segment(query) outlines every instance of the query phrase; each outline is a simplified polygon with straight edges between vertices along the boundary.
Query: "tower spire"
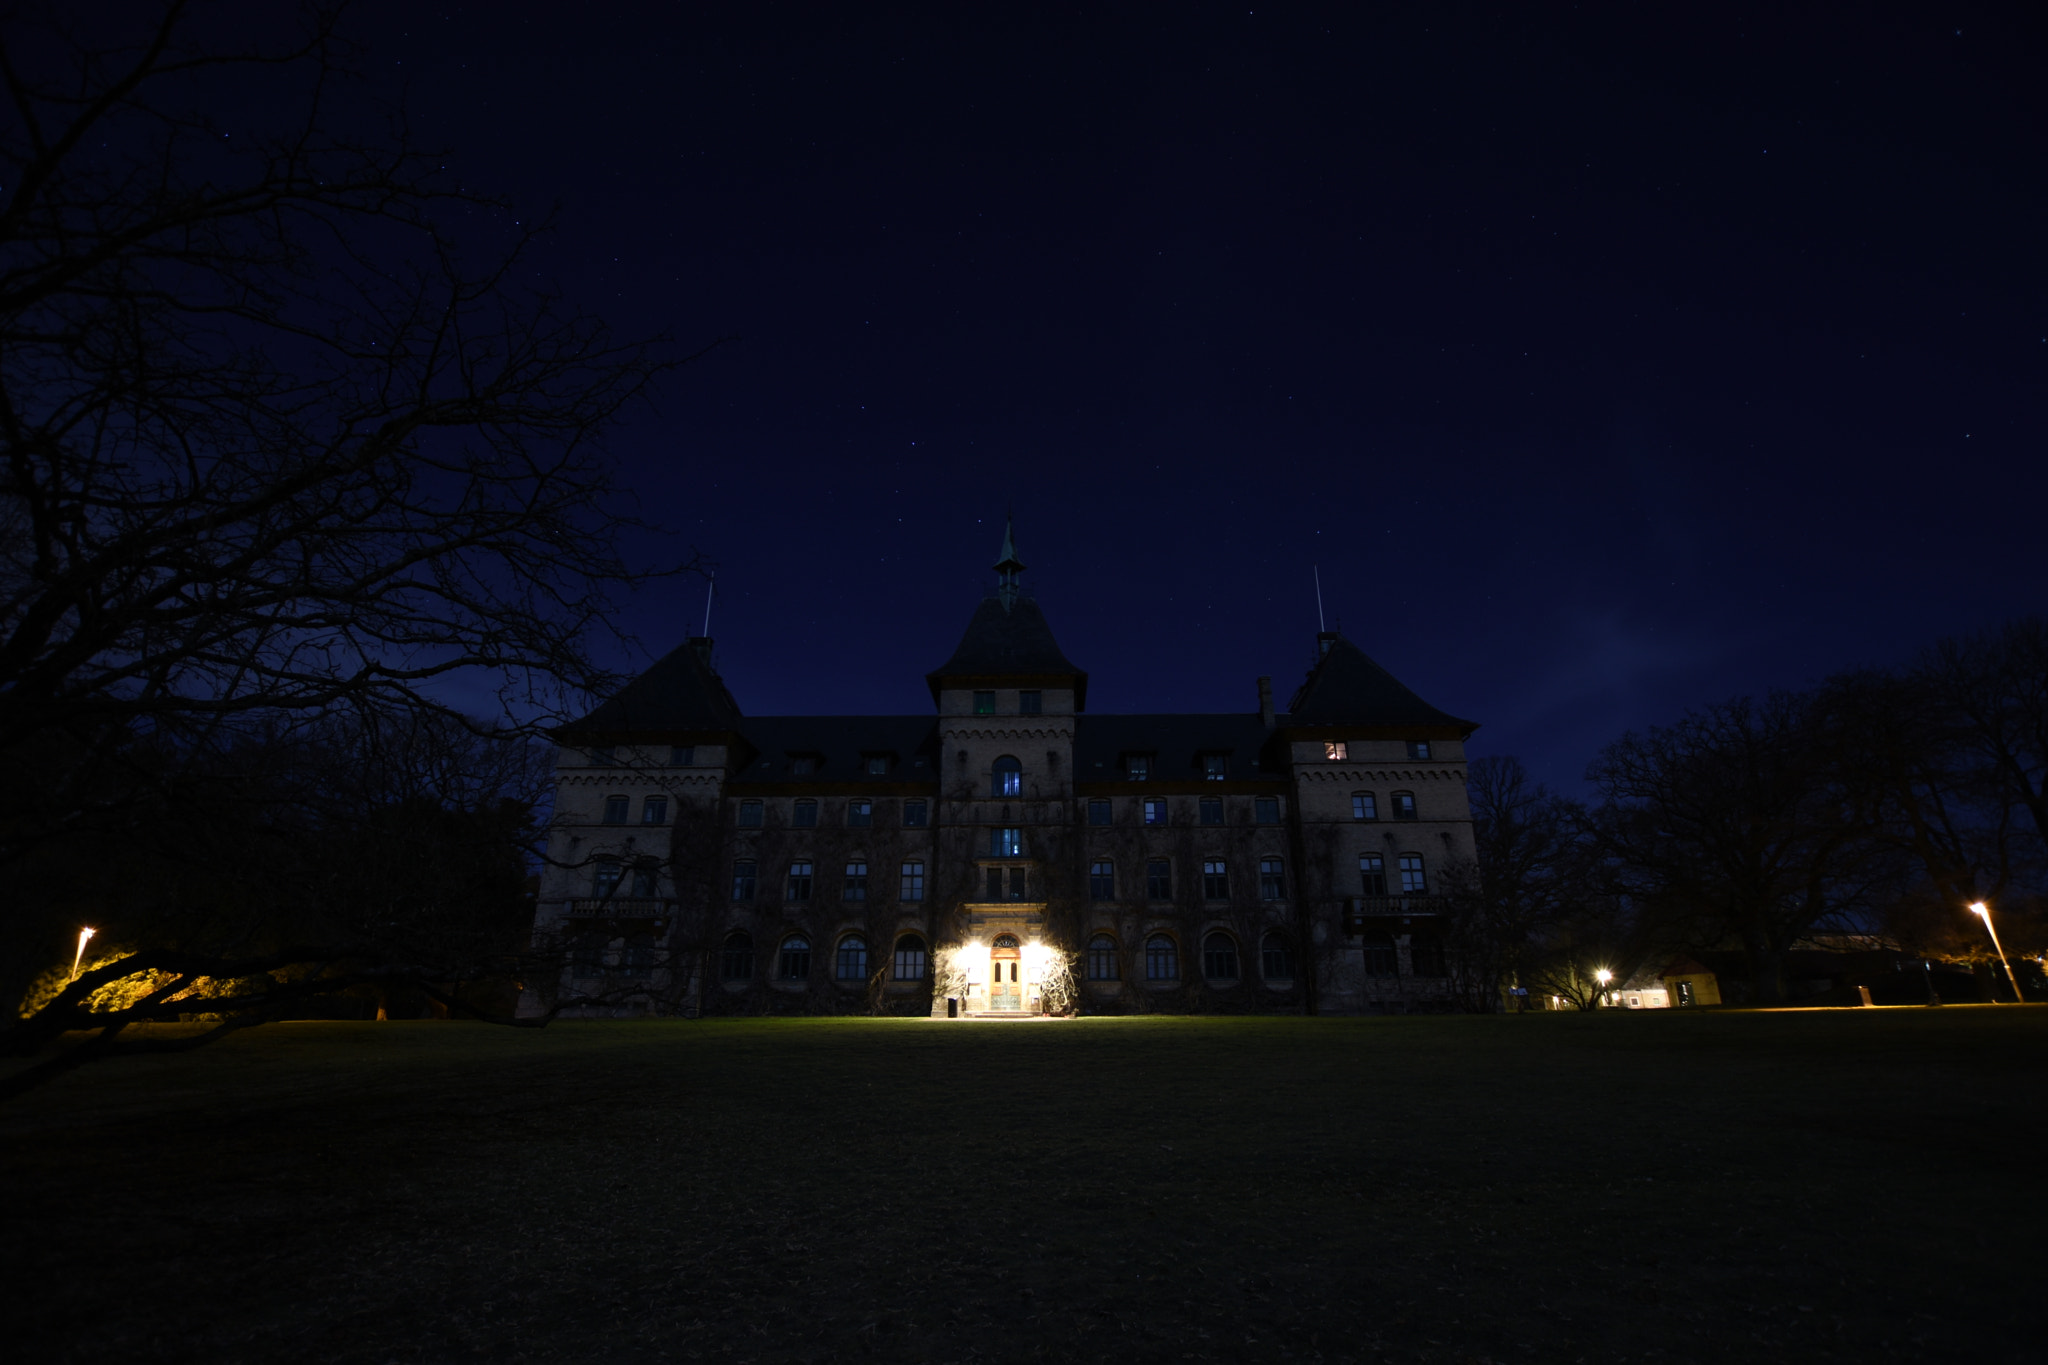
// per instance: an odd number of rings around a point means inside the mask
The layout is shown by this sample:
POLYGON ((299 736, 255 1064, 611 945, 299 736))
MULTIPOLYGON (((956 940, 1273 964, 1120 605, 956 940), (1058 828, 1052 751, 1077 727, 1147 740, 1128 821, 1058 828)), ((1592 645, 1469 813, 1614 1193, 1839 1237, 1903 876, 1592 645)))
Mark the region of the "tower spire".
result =
POLYGON ((1026 567, 1018 557, 1014 543, 1012 516, 1006 515, 1005 531, 999 559, 993 567, 999 575, 997 595, 1007 610, 1021 594, 1019 576, 1026 567))

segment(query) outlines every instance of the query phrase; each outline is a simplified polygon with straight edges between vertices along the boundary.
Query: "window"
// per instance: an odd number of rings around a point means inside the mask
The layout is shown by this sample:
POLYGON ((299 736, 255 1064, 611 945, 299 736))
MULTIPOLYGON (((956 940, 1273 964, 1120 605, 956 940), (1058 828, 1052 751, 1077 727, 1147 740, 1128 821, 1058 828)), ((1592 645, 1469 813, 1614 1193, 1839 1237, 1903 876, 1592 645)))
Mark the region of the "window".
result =
POLYGON ((1429 741, 1409 741, 1407 745, 1408 755, 1411 759, 1428 760, 1431 756, 1430 745, 1429 741))
POLYGON ((1364 974, 1369 977, 1392 977, 1397 975, 1396 951, 1392 939, 1384 935, 1368 936, 1363 943, 1363 958, 1364 974))
POLYGON ((1342 741, 1325 742, 1325 757, 1327 761, 1346 761, 1348 756, 1347 743, 1342 741))
POLYGON ((608 899, 616 895, 623 873, 623 866, 615 862, 600 862, 593 866, 593 896, 599 899, 608 899))
POLYGON ((731 899, 736 902, 750 902, 755 899, 757 886, 757 863, 752 860, 741 860, 734 863, 733 868, 731 899))
POLYGON ((1226 864, 1222 859, 1209 859, 1203 861, 1203 886, 1205 900, 1223 900, 1228 899, 1229 894, 1226 864))
POLYGON ((817 770, 818 762, 816 755, 792 755, 791 768, 792 774, 801 776, 814 774, 817 770))
POLYGON ((671 766, 692 766, 695 762, 693 746, 671 746, 669 762, 671 766))
POLYGON ((813 864, 807 860, 791 861, 786 888, 786 900, 790 902, 808 901, 811 897, 813 874, 813 864))
POLYGON ((616 763, 616 754, 614 746, 598 746, 591 748, 588 752, 588 760, 592 765, 603 766, 610 766, 616 763))
POLYGON ((997 827, 990 830, 990 856, 1010 858, 1023 856, 1021 828, 1011 827, 997 827))
POLYGON ((1419 816, 1415 797, 1413 793, 1405 792, 1396 792, 1391 795, 1393 818, 1397 820, 1417 820, 1419 816))
POLYGON ((1255 822, 1264 825, 1276 825, 1280 823, 1280 805, 1278 797, 1257 797, 1254 803, 1255 822))
POLYGON ((1384 898, 1389 894, 1383 855, 1369 853, 1360 856, 1359 863, 1363 896, 1384 898))
POLYGON ((1199 816, 1201 824, 1221 826, 1224 822, 1224 803, 1220 797, 1202 797, 1199 802, 1199 816))
POLYGON ((1092 826, 1108 826, 1112 824, 1112 803, 1106 799, 1091 799, 1088 804, 1088 823, 1092 826))
POLYGON ((1204 780, 1217 781, 1226 780, 1228 773, 1228 756, 1224 754, 1204 754, 1201 760, 1204 780))
POLYGON ((1238 954, 1235 943, 1227 934, 1216 932, 1205 937, 1203 948, 1203 966, 1204 976, 1211 981, 1235 981, 1239 974, 1238 954))
POLYGON ((1143 820, 1146 825, 1164 825, 1168 823, 1168 802, 1164 799, 1146 799, 1143 803, 1143 820))
POLYGON ((1000 798, 1022 796, 1022 768, 1019 760, 1009 755, 997 758, 992 768, 991 785, 991 796, 1000 798))
POLYGON ((1127 779, 1136 782, 1148 781, 1150 774, 1149 755, 1126 755, 1125 766, 1127 779))
POLYGON ((1146 941, 1146 976, 1149 981, 1178 981, 1179 973, 1177 944, 1171 937, 1163 934, 1155 934, 1146 941))
POLYGON ((799 800, 794 803, 792 825, 796 828, 811 828, 817 826, 818 816, 818 803, 813 800, 799 800))
POLYGON ((872 801, 863 798, 849 801, 847 809, 847 824, 851 827, 866 827, 872 825, 872 801))
POLYGON ((637 898, 646 899, 658 896, 659 865, 648 864, 636 866, 633 871, 632 884, 632 895, 637 898))
POLYGON ((868 775, 875 776, 885 776, 889 772, 890 762, 887 755, 869 755, 866 759, 865 768, 868 775))
POLYGON ((782 942, 779 953, 778 966, 778 976, 784 980, 804 980, 809 977, 811 952, 808 939, 801 935, 792 935, 782 942))
POLYGON ((1411 939, 1411 974, 1417 977, 1441 978, 1447 975, 1444 950, 1440 941, 1433 936, 1417 935, 1411 939))
POLYGON ((974 714, 978 716, 993 716, 996 712, 996 701, 994 691, 975 691, 973 695, 974 714))
POLYGON ((905 934, 896 941, 891 976, 896 980, 913 981, 922 979, 927 975, 928 953, 925 941, 915 935, 905 934))
POLYGON ((1038 690, 1021 690, 1019 694, 1019 715, 1033 716, 1042 714, 1042 692, 1038 690))
POLYGON ((1090 872, 1090 886, 1091 898, 1096 901, 1111 901, 1115 899, 1114 876, 1114 864, 1109 860, 1096 860, 1091 863, 1090 872))
POLYGON ((745 800, 739 803, 737 815, 737 826, 743 828, 761 828, 763 806, 760 800, 745 800))
POLYGON ((720 949, 720 976, 723 981, 745 981, 752 979, 754 968, 754 947, 751 937, 743 931, 736 930, 726 937, 720 949))
POLYGON ((1115 940, 1107 934, 1096 934, 1088 942, 1086 970, 1088 979, 1095 981, 1120 981, 1120 969, 1119 956, 1115 940))
POLYGON ((642 823, 646 825, 659 825, 665 823, 667 816, 667 798, 660 796, 649 796, 644 799, 643 806, 642 823))
POLYGON ((1004 869, 995 865, 985 868, 985 900, 989 902, 997 902, 1005 899, 1005 888, 1004 869))
POLYGON ((1264 936, 1261 946, 1262 971, 1265 978, 1271 981, 1291 980, 1294 974, 1290 942, 1284 935, 1276 931, 1270 931, 1264 936))
POLYGON ((867 897, 868 866, 865 861, 849 861, 845 868, 842 899, 849 902, 865 901, 867 897))
POLYGON ((1260 897, 1264 900, 1282 900, 1286 897, 1283 861, 1276 857, 1261 858, 1259 863, 1260 885, 1260 897))
POLYGON ((1352 794, 1352 818, 1356 821, 1372 821, 1378 819, 1375 793, 1368 792, 1358 792, 1352 794))
POLYGON ((1402 895, 1428 895, 1427 890, 1423 856, 1417 854, 1402 854, 1398 861, 1402 895))
POLYGON ((571 948, 572 976, 579 978, 591 978, 601 976, 604 971, 604 956, 608 941, 601 932, 585 931, 576 935, 571 948))
POLYGON ((616 795, 605 798, 603 813, 603 823, 615 825, 628 823, 631 798, 623 795, 616 795))
POLYGON ((867 977, 868 947, 866 940, 858 934, 850 934, 839 940, 835 957, 835 977, 842 982, 865 981, 867 977))
POLYGON ((900 899, 907 902, 923 901, 925 893, 925 869, 922 861, 907 861, 902 864, 900 870, 900 899))
POLYGON ((1157 901, 1171 900, 1171 865, 1168 860, 1154 859, 1147 863, 1147 884, 1148 898, 1157 901))
POLYGON ((1021 902, 1028 898, 1027 869, 1020 867, 1011 867, 1008 871, 1008 900, 1021 902))
POLYGON ((927 803, 919 798, 903 802, 903 823, 905 827, 925 827, 928 822, 928 812, 927 803))

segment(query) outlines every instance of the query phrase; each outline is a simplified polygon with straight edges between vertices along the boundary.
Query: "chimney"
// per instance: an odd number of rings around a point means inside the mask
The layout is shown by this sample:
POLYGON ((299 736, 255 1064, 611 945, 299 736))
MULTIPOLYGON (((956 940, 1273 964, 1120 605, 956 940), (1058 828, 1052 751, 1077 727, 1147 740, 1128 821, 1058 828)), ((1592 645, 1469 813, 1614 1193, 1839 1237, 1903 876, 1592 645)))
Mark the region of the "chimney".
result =
POLYGON ((715 672, 712 662, 714 640, 710 636, 689 637, 688 645, 702 666, 708 671, 715 672))
POLYGON ((1272 692, 1272 680, 1270 676, 1262 676, 1257 679, 1257 687, 1259 702, 1259 711, 1262 724, 1270 730, 1275 724, 1275 716, 1272 692))

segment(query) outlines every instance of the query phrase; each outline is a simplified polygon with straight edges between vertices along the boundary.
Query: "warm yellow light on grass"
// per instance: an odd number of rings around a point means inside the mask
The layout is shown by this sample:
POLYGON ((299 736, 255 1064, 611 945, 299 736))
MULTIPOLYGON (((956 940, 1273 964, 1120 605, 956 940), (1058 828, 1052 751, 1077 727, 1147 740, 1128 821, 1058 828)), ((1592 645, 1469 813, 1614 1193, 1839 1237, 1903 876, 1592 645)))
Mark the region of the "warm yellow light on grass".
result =
POLYGON ((2015 993, 2016 1002, 2024 1003, 2024 995, 2004 953, 1991 920, 1988 905, 1982 900, 1969 903, 1968 909, 1982 919, 1985 925, 2015 993))
POLYGON ((79 934, 78 943, 74 958, 74 964, 70 979, 75 982, 82 960, 82 954, 87 943, 96 931, 89 927, 82 927, 79 934))

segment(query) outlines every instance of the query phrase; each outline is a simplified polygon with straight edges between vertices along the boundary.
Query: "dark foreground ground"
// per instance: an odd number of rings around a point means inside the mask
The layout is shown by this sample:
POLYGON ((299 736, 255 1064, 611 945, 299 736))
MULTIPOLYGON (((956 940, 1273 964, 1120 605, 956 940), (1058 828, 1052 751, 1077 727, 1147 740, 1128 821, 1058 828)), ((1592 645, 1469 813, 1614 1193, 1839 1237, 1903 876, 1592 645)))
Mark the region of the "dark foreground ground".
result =
POLYGON ((535 1034, 440 1022, 267 1027, 196 1055, 109 1063, 0 1108, 0 1275, 6 1355, 19 1361, 745 1361, 1270 1360, 1499 1362, 2048 1360, 2040 1209, 2048 1007, 1347 1020, 1115 1020, 1019 1024, 859 1021, 568 1024, 535 1034))

